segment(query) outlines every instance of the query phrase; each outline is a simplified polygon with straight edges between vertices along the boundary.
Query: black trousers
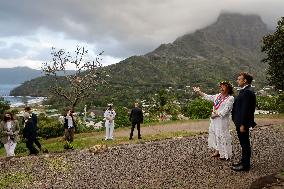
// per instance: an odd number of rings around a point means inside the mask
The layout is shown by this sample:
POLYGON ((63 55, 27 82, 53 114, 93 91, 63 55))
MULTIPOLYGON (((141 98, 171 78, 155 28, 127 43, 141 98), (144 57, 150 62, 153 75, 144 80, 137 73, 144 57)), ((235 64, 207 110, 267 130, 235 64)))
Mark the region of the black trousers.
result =
POLYGON ((65 132, 65 140, 69 142, 73 142, 74 138, 75 128, 73 127, 74 128, 65 129, 64 134, 65 132))
POLYGON ((131 138, 133 137, 133 133, 136 125, 137 125, 138 134, 138 138, 141 138, 140 126, 140 122, 132 122, 132 125, 130 134, 130 138, 131 138))
POLYGON ((246 128, 246 131, 242 133, 241 131, 240 133, 240 127, 237 127, 237 132, 241 147, 242 152, 242 156, 241 161, 243 165, 243 166, 248 167, 250 166, 251 150, 249 134, 249 130, 250 129, 246 128))
POLYGON ((36 138, 33 140, 36 145, 36 147, 37 145, 40 151, 42 148, 40 143, 38 139, 36 138))
POLYGON ((32 139, 27 139, 26 142, 26 146, 28 149, 30 153, 30 155, 33 154, 38 154, 39 152, 34 146, 34 144, 33 146, 34 140, 32 139))

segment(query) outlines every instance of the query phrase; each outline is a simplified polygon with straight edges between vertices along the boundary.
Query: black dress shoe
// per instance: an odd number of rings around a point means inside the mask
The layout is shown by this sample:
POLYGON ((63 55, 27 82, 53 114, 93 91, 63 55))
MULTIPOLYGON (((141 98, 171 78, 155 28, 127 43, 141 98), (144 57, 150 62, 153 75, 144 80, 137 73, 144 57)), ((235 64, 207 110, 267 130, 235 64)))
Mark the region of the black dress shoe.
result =
POLYGON ((44 153, 48 153, 48 149, 43 149, 42 152, 44 153))
POLYGON ((210 156, 212 157, 220 157, 220 154, 219 153, 215 153, 210 156))
POLYGON ((227 158, 220 158, 219 156, 219 160, 225 161, 229 161, 230 159, 231 158, 225 159, 227 158))
POLYGON ((232 166, 232 168, 231 169, 235 171, 249 171, 250 170, 250 166, 244 166, 241 164, 237 166, 232 166))
POLYGON ((237 163, 234 163, 231 165, 235 167, 241 165, 243 163, 241 161, 237 163))

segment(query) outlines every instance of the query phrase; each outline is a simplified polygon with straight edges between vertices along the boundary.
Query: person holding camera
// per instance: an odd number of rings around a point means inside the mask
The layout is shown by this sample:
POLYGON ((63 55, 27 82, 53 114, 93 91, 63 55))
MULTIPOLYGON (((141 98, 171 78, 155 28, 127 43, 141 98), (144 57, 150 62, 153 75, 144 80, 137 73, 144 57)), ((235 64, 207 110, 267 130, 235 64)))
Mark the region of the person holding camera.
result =
POLYGON ((12 113, 8 112, 10 113, 5 113, 4 118, 0 125, 1 141, 4 145, 7 156, 7 157, 11 157, 15 156, 15 153, 14 153, 17 143, 19 140, 19 132, 20 130, 18 121, 14 119, 12 113))
POLYGON ((64 117, 64 131, 66 143, 64 146, 64 149, 72 149, 73 151, 73 145, 71 143, 73 142, 74 138, 75 131, 76 125, 75 119, 73 114, 74 112, 73 110, 69 109, 68 108, 66 115, 64 117))

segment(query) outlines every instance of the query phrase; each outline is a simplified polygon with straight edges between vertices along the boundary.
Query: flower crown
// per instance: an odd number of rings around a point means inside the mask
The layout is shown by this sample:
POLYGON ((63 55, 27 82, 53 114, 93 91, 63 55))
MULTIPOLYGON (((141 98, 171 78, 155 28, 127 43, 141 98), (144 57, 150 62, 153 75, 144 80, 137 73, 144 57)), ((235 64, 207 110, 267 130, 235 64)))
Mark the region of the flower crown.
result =
POLYGON ((232 87, 232 84, 228 81, 221 81, 220 80, 219 85, 228 85, 232 87))

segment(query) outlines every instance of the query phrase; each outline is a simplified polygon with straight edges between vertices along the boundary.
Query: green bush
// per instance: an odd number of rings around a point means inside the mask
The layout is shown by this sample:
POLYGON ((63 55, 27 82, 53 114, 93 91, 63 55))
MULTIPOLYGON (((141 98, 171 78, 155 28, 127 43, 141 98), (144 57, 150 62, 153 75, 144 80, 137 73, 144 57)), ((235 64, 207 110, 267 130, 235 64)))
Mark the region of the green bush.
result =
POLYGON ((116 111, 115 126, 116 128, 121 127, 126 127, 131 126, 131 123, 129 119, 129 110, 127 108, 123 107, 118 107, 114 110, 116 111))
POLYGON ((94 127, 87 127, 83 120, 82 118, 81 120, 80 116, 78 119, 77 117, 76 124, 76 128, 75 132, 78 133, 83 133, 90 132, 95 130, 94 127))
POLYGON ((12 109, 11 112, 14 116, 15 115, 19 113, 19 110, 17 109, 12 109))
POLYGON ((278 106, 277 110, 278 110, 279 113, 284 113, 284 93, 283 93, 279 95, 276 101, 276 103, 278 106))
POLYGON ((15 149, 15 154, 19 154, 27 152, 28 150, 25 143, 24 142, 21 142, 17 143, 17 145, 15 149))
POLYGON ((213 103, 202 99, 200 98, 196 98, 196 99, 192 101, 188 104, 185 114, 186 112, 186 116, 190 117, 192 119, 203 119, 208 118, 210 117, 213 105, 213 103))
POLYGON ((172 115, 171 120, 175 121, 180 119, 178 117, 177 115, 176 115, 172 115))
POLYGON ((46 139, 49 138, 55 137, 62 136, 64 132, 64 128, 63 123, 60 122, 57 118, 53 118, 47 117, 43 115, 40 114, 38 117, 38 126, 39 130, 38 135, 39 136, 46 139))
POLYGON ((257 103, 256 105, 257 109, 261 110, 272 111, 276 111, 280 113, 283 113, 284 111, 284 94, 279 94, 281 95, 269 96, 257 96, 257 103))
MULTIPOLYGON (((39 129, 38 136, 46 139, 56 137, 63 136, 64 132, 64 127, 63 123, 58 120, 58 118, 50 118, 43 114, 40 114, 38 117, 38 127, 39 129)), ((83 120, 83 117, 78 117, 80 116, 76 117, 76 128, 75 132, 78 133, 83 133, 87 132, 98 131, 97 129, 94 129, 94 127, 87 127, 83 120)), ((102 117, 96 117, 93 121, 97 122, 102 120, 102 117)))
POLYGON ((276 111, 277 110, 277 106, 276 101, 277 103, 277 97, 275 96, 257 96, 257 99, 256 108, 260 110, 272 111, 276 111))
POLYGON ((151 123, 159 122, 159 118, 155 115, 150 114, 149 116, 144 116, 143 124, 144 122, 144 124, 151 123))
POLYGON ((158 94, 153 95, 148 101, 144 100, 142 104, 146 105, 144 109, 147 115, 148 116, 144 116, 144 123, 150 123, 157 122, 162 120, 166 120, 170 117, 171 120, 178 120, 179 118, 178 116, 181 112, 181 107, 176 95, 171 91, 167 89, 168 90, 162 90, 158 92, 158 94))
POLYGON ((2 119, 3 115, 6 110, 10 109, 10 105, 9 102, 5 101, 3 97, 0 97, 0 119, 2 119))

